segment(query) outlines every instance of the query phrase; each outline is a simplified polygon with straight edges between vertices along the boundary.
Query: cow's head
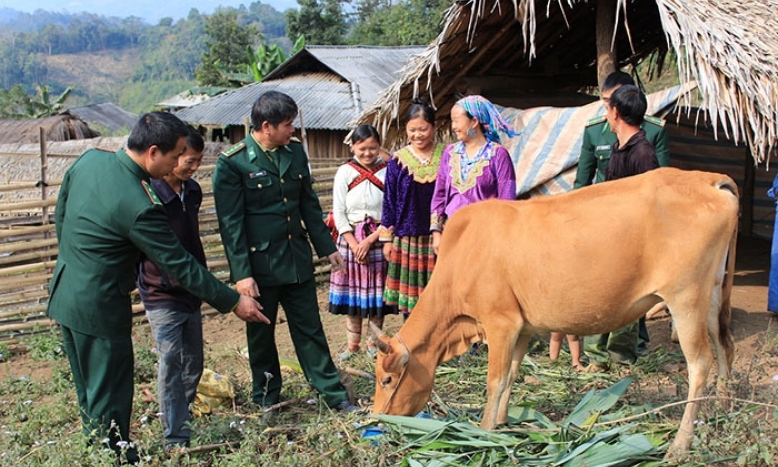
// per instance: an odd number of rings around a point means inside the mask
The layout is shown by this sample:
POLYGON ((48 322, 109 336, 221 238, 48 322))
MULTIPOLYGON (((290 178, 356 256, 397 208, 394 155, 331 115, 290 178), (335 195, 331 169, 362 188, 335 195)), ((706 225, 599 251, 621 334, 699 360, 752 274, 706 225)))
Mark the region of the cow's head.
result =
POLYGON ((376 386, 373 412, 400 415, 415 415, 423 409, 431 393, 433 381, 434 367, 431 372, 422 365, 418 359, 413 356, 403 342, 399 334, 390 338, 370 322, 372 328, 377 337, 376 344, 379 350, 376 362, 376 386))

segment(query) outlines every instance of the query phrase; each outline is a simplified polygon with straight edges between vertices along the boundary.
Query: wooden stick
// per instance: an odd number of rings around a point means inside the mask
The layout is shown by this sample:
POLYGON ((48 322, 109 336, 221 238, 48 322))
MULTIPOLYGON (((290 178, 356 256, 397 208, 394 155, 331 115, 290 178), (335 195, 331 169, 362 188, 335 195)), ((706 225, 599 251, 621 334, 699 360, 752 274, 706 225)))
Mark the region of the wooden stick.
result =
POLYGON ((351 375, 356 376, 362 377, 370 380, 373 381, 375 380, 375 376, 373 374, 360 370, 350 367, 345 367, 344 370, 347 373, 351 375))

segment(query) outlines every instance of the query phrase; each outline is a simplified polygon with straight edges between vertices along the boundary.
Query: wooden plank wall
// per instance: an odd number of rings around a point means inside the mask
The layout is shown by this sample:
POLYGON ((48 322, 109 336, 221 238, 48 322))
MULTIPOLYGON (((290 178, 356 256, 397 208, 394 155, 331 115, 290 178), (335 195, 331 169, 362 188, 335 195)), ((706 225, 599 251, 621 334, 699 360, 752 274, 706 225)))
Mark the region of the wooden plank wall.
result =
POLYGON ((721 127, 718 131, 718 140, 715 139, 712 125, 701 118, 695 127, 695 113, 687 116, 684 112, 680 117, 676 113, 666 116, 666 126, 670 142, 671 166, 689 170, 702 170, 727 174, 737 182, 741 197, 741 224, 739 229, 742 234, 767 239, 772 238, 775 215, 775 202, 766 195, 775 175, 773 168, 768 172, 764 163, 756 166, 746 146, 742 142, 738 145, 727 139, 721 127))

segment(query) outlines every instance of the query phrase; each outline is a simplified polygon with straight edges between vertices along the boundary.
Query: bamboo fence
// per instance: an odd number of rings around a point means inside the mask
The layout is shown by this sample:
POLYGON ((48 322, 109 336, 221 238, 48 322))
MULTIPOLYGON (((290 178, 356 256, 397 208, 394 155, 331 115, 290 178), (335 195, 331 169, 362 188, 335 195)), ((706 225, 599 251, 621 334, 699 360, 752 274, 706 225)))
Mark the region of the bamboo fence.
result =
MULTIPOLYGON (((6 150, 0 146, 0 160, 12 157, 20 158, 28 170, 39 161, 40 180, 9 180, 0 188, 0 342, 14 344, 27 335, 51 331, 57 324, 45 316, 48 299, 48 287, 57 258, 58 250, 53 219, 60 179, 49 180, 49 163, 55 161, 66 166, 76 159, 67 151, 55 154, 47 151, 46 145, 41 145, 33 152, 29 148, 6 150)), ((228 266, 219 235, 211 184, 211 174, 215 165, 203 165, 195 176, 202 187, 204 197, 200 213, 200 229, 209 269, 218 278, 228 281, 228 266)), ((315 189, 319 195, 325 213, 331 206, 332 179, 337 168, 334 161, 319 161, 311 160, 315 189)), ((314 256, 317 282, 326 282, 329 278, 329 263, 314 256)), ((135 290, 133 296, 133 322, 146 323, 145 311, 135 290)), ((213 162, 221 148, 208 144, 206 162, 213 162)), ((202 312, 207 315, 218 312, 205 304, 202 312)), ((79 151, 87 150, 82 141, 79 151)))

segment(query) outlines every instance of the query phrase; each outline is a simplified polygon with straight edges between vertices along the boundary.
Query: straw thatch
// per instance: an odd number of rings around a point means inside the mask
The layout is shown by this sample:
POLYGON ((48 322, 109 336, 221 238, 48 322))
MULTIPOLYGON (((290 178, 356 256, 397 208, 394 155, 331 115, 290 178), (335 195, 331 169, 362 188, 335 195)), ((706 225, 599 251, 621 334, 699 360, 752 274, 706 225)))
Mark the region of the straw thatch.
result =
POLYGON ((442 32, 436 40, 402 70, 402 77, 390 86, 374 105, 361 114, 359 120, 374 122, 389 139, 398 135, 399 120, 414 96, 426 97, 435 105, 444 124, 451 106, 463 94, 480 93, 499 104, 518 107, 521 93, 573 92, 597 85, 597 56, 596 37, 597 4, 614 9, 616 29, 613 39, 618 66, 635 65, 656 53, 662 59, 670 49, 679 57, 677 64, 681 83, 698 82, 703 107, 707 109, 714 127, 721 123, 728 138, 748 143, 756 162, 764 161, 775 149, 778 133, 778 23, 775 16, 778 0, 760 0, 749 2, 747 7, 730 0, 505 0, 462 0, 448 10, 442 32))
POLYGON ((90 128, 86 122, 77 116, 65 112, 58 115, 36 119, 24 119, 20 120, 0 119, 0 144, 33 143, 38 143, 40 139, 40 128, 43 127, 46 141, 64 141, 85 139, 97 137, 100 133, 90 128))

